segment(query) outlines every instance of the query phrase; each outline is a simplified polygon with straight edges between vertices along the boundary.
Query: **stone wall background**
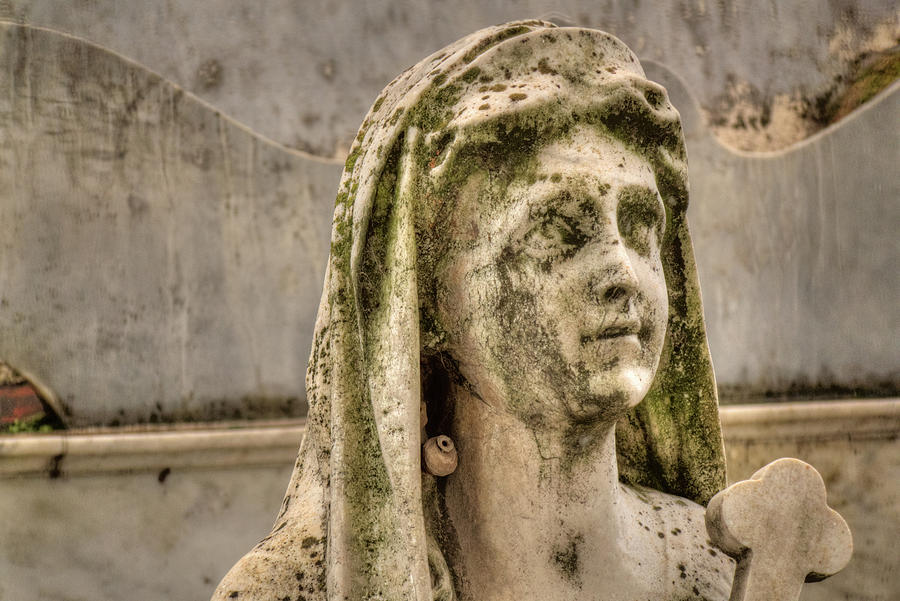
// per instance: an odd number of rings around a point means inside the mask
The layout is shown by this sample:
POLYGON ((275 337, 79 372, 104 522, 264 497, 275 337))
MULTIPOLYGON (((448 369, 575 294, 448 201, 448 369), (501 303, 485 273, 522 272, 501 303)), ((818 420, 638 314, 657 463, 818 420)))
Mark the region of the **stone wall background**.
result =
POLYGON ((383 86, 401 71, 441 47, 479 28, 516 19, 545 18, 558 24, 596 27, 618 36, 642 58, 663 63, 683 78, 710 119, 731 142, 750 149, 774 149, 802 139, 816 124, 799 116, 804 106, 826 94, 862 53, 895 47, 900 31, 900 12, 892 0, 800 0, 789 2, 760 2, 756 0, 671 0, 660 2, 604 0, 465 0, 450 2, 409 0, 268 0, 260 4, 236 0, 125 2, 112 0, 2 0, 0 18, 46 27, 80 36, 129 57, 197 95, 258 132, 284 145, 325 157, 343 156, 366 112, 383 86))
POLYGON ((3 25, 0 132, 8 143, 0 151, 0 332, 0 357, 56 392, 69 424, 87 425, 303 414, 303 378, 329 237, 328 221, 344 148, 380 87, 402 69, 455 38, 490 23, 531 16, 606 28, 636 49, 649 75, 665 84, 684 117, 693 191, 690 215, 713 358, 724 400, 889 395, 900 391, 900 313, 895 224, 900 221, 900 152, 891 123, 898 123, 897 84, 845 119, 805 138, 821 125, 813 110, 862 57, 897 46, 900 13, 890 1, 761 3, 748 1, 541 3, 290 2, 277 0, 254 6, 228 0, 128 3, 94 0, 67 3, 0 1, 0 16, 30 26, 3 25), (68 37, 37 26, 66 30, 85 39, 68 37), (735 149, 735 144, 771 150, 748 152, 735 149))

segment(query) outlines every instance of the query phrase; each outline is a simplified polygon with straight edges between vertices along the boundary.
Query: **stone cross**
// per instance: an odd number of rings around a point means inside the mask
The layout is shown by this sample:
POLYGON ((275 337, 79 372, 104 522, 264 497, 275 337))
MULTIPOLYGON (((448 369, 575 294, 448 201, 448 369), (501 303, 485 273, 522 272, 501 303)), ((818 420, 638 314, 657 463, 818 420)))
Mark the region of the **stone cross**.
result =
POLYGON ((826 490, 820 474, 811 466, 797 459, 787 458, 774 461, 758 471, 748 480, 736 483, 715 495, 709 504, 706 514, 707 529, 713 542, 738 562, 730 601, 797 601, 804 582, 816 582, 832 575, 847 565, 852 553, 852 538, 845 520, 826 504, 826 490))

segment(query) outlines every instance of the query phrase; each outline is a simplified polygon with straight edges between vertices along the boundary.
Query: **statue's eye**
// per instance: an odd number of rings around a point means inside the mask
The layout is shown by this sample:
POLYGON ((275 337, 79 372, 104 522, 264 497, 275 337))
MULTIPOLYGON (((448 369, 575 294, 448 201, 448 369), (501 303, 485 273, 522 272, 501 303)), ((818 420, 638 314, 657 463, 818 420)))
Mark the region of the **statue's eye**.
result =
POLYGON ((568 257, 574 255, 587 241, 588 237, 581 229, 576 219, 552 209, 550 209, 535 218, 537 222, 528 233, 525 238, 525 243, 528 254, 535 258, 542 259, 549 259, 557 256, 568 257))
POLYGON ((665 230, 665 213, 658 195, 654 190, 635 186, 626 188, 620 193, 617 211, 617 222, 620 235, 626 245, 642 255, 649 255, 654 246, 657 250, 665 230))

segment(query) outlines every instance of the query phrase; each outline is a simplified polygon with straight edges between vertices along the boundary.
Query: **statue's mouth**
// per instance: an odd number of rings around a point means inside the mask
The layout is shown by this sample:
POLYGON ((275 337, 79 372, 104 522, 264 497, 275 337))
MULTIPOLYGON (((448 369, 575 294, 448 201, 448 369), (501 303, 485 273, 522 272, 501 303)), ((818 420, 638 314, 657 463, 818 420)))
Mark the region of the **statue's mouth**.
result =
POLYGON ((582 334, 581 339, 582 344, 589 343, 594 341, 615 339, 630 336, 637 336, 641 329, 640 323, 633 320, 616 320, 615 322, 596 331, 590 333, 582 334))

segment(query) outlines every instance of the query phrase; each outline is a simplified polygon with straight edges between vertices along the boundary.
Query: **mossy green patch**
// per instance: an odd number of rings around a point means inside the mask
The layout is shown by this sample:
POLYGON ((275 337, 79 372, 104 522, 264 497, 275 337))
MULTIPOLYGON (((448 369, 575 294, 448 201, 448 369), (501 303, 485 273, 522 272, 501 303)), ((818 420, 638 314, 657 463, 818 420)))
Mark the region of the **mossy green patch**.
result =
POLYGON ((473 82, 480 74, 482 70, 478 67, 473 67, 464 72, 460 78, 463 82, 469 83, 473 82))
POLYGON ((888 87, 900 78, 900 50, 895 49, 870 57, 862 63, 843 92, 830 100, 822 120, 827 123, 833 123, 841 119, 888 87))

